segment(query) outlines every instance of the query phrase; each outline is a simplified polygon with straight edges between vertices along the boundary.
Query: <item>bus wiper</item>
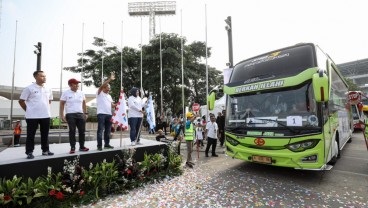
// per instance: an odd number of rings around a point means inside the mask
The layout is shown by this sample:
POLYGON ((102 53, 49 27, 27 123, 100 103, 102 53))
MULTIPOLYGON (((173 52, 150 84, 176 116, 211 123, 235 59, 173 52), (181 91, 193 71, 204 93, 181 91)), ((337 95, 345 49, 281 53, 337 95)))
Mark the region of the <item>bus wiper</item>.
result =
POLYGON ((271 75, 271 76, 268 74, 261 74, 257 76, 256 76, 244 81, 244 85, 245 84, 253 82, 260 81, 267 79, 271 79, 275 77, 275 75, 271 75), (263 78, 264 77, 266 78, 263 78))
POLYGON ((245 122, 240 125, 232 128, 228 128, 225 130, 232 131, 237 130, 244 127, 247 127, 247 123, 245 122))
POLYGON ((288 126, 276 120, 269 119, 265 119, 257 118, 257 120, 267 121, 271 121, 277 123, 279 125, 284 127, 290 131, 295 134, 299 133, 301 131, 296 131, 288 126))

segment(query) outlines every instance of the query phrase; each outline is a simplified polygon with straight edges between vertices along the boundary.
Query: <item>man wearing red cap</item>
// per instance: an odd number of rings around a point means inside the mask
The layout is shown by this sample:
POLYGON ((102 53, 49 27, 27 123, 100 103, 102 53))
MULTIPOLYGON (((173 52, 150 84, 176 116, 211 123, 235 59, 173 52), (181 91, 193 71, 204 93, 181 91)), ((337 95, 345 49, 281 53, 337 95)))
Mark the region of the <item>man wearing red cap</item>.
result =
POLYGON ((80 81, 73 78, 68 81, 70 89, 63 92, 60 101, 60 114, 63 121, 68 123, 69 129, 69 139, 71 147, 70 154, 75 153, 75 149, 76 139, 75 135, 76 131, 76 128, 78 128, 79 138, 79 151, 88 151, 89 149, 84 146, 85 140, 85 128, 86 120, 88 116, 86 105, 85 96, 82 91, 78 90, 80 81), (65 114, 63 113, 65 109, 65 114))

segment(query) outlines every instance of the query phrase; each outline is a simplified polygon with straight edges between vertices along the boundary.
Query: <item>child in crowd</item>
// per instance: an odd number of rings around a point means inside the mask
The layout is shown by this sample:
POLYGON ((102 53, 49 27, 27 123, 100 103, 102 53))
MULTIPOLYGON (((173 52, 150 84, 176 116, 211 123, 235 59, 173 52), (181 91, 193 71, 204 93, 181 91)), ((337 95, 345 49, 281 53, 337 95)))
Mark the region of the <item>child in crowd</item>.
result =
POLYGON ((196 138, 195 143, 197 147, 198 150, 201 146, 201 149, 204 145, 203 144, 203 128, 200 122, 198 122, 196 123, 195 132, 196 138))
POLYGON ((166 136, 164 135, 163 134, 163 130, 161 129, 159 129, 158 132, 159 135, 156 136, 156 140, 158 141, 167 140, 166 136))

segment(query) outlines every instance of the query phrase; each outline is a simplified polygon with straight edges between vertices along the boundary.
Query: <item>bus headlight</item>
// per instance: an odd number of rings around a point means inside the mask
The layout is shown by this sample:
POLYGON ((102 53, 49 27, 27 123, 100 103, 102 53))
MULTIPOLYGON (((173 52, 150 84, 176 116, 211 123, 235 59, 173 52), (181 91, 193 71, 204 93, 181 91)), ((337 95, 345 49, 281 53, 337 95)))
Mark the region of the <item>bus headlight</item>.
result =
POLYGON ((227 135, 226 139, 231 145, 236 146, 241 143, 238 142, 238 141, 228 136, 227 135))
POLYGON ((318 144, 319 140, 317 139, 313 139, 311 140, 307 140, 295 143, 292 143, 285 146, 288 149, 294 152, 298 152, 305 151, 305 150, 313 148, 318 144))

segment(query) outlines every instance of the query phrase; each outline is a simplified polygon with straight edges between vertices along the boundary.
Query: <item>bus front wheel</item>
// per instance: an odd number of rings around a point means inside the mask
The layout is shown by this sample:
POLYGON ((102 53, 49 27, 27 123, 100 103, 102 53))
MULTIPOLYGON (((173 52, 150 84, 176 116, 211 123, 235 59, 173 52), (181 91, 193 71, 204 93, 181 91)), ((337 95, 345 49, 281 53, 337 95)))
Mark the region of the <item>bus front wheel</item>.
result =
POLYGON ((340 150, 338 140, 338 135, 336 135, 336 136, 333 149, 335 154, 330 161, 329 164, 334 165, 335 165, 337 161, 340 157, 340 150))

